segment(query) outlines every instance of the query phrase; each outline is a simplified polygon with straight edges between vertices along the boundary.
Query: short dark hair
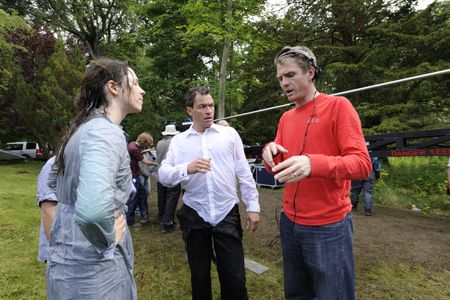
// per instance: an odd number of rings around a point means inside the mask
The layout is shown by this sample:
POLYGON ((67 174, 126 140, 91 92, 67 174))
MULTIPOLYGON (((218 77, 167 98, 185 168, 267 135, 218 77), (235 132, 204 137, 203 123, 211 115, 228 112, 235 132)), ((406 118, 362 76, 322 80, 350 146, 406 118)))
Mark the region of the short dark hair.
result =
POLYGON ((203 96, 204 95, 208 95, 210 94, 210 90, 207 88, 203 86, 197 86, 199 87, 190 88, 186 93, 184 97, 185 99, 186 107, 190 107, 193 108, 194 104, 195 98, 197 95, 198 94, 203 96))

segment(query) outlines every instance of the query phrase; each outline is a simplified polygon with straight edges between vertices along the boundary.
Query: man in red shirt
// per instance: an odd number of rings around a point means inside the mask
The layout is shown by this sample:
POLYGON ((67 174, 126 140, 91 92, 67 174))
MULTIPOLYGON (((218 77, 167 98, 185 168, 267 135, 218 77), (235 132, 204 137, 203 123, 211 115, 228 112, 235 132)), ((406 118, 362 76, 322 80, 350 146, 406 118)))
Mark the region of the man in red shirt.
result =
POLYGON ((276 174, 275 179, 285 183, 283 206, 280 224, 281 240, 284 262, 284 287, 286 299, 355 299, 355 281, 352 244, 352 221, 351 212, 352 206, 349 200, 349 192, 351 180, 369 177, 371 164, 358 115, 348 99, 319 93, 314 84, 321 71, 317 64, 314 54, 306 47, 284 47, 277 55, 274 62, 277 69, 277 78, 285 94, 295 107, 282 115, 279 122, 276 138, 264 147, 263 156, 267 169, 276 174))

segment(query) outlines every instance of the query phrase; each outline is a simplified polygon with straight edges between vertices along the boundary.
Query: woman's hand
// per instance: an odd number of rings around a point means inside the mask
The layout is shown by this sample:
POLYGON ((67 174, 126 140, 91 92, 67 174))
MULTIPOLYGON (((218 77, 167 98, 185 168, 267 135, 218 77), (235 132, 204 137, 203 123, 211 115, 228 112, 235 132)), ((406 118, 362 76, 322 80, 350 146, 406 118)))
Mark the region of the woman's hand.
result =
POLYGON ((115 209, 115 221, 114 225, 115 235, 115 245, 118 245, 120 242, 122 237, 125 232, 126 228, 126 221, 123 215, 120 210, 121 209, 115 209))

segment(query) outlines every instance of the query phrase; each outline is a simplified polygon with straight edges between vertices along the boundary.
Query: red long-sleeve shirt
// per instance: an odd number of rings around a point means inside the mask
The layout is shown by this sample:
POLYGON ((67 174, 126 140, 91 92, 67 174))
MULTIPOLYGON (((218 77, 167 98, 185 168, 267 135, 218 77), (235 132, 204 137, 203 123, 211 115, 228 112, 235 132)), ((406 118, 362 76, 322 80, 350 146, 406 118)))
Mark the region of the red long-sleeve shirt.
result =
MULTIPOLYGON (((280 119, 276 137, 274 142, 281 145, 288 150, 288 154, 280 154, 274 158, 275 165, 294 155, 299 155, 301 151, 311 159, 311 175, 297 183, 285 184, 283 207, 284 211, 288 218, 299 224, 314 226, 328 224, 342 220, 351 210, 351 204, 348 197, 350 186, 350 180, 368 177, 371 171, 371 164, 364 138, 359 117, 349 100, 344 97, 339 97, 320 94, 315 100, 284 113, 280 119)), ((270 167, 265 166, 270 172, 270 167)))

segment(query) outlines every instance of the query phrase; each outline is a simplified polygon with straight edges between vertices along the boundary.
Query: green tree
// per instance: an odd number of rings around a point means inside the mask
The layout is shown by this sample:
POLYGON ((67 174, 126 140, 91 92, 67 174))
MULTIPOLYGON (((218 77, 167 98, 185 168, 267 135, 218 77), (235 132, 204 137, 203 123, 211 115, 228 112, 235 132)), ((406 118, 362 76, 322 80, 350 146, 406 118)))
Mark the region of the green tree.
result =
POLYGON ((14 138, 18 138, 15 132, 16 124, 14 123, 10 124, 8 116, 12 113, 12 110, 10 102, 6 95, 8 93, 8 89, 14 79, 15 75, 19 72, 20 66, 14 56, 14 53, 25 50, 21 46, 11 43, 11 32, 18 30, 26 30, 29 28, 24 19, 18 16, 8 14, 4 10, 0 9, 0 142, 3 143, 9 141, 14 138))
MULTIPOLYGON (((358 64, 367 70, 366 74, 374 78, 385 78, 384 81, 393 80, 450 68, 450 51, 448 47, 450 40, 450 2, 434 3, 424 10, 417 11, 400 20, 384 23, 371 30, 370 35, 374 41, 373 46, 367 53, 364 62, 358 64)), ((366 94, 366 99, 359 98, 358 109, 362 117, 367 132, 373 133, 418 130, 447 127, 450 122, 449 112, 450 102, 450 77, 444 75, 423 80, 413 81, 392 87, 373 91, 366 94)))
MULTIPOLYGON (((235 101, 235 99, 228 97, 225 87, 227 82, 233 81, 238 72, 241 57, 238 52, 252 42, 248 33, 253 27, 252 17, 255 17, 262 11, 265 1, 255 0, 237 1, 215 1, 193 0, 183 7, 183 11, 187 19, 186 30, 183 39, 187 47, 203 47, 207 51, 202 60, 209 62, 211 71, 210 86, 218 86, 218 108, 216 117, 221 117, 225 116, 225 97, 230 101, 235 101)), ((238 86, 230 86, 232 90, 238 89, 238 86)))
POLYGON ((58 40, 56 44, 55 51, 50 58, 46 66, 42 71, 40 75, 40 85, 35 97, 39 100, 35 111, 27 117, 36 127, 36 135, 43 145, 49 145, 51 149, 58 149, 61 136, 63 135, 75 113, 74 104, 75 97, 79 91, 80 82, 83 75, 85 66, 81 48, 77 46, 73 46, 67 51, 62 41, 58 40))
POLYGON ((0 0, 0 9, 3 10, 9 14, 12 15, 16 13, 20 16, 25 16, 27 11, 30 9, 31 5, 31 0, 23 0, 19 1, 13 0, 0 0))
POLYGON ((109 48, 118 34, 130 27, 128 11, 131 1, 127 0, 72 0, 68 1, 58 0, 31 0, 27 14, 33 17, 35 22, 60 31, 71 34, 77 38, 84 44, 86 52, 93 58, 100 56, 104 53, 105 49, 109 48))
MULTIPOLYGON (((290 25, 292 25, 288 19, 277 16, 269 16, 258 21, 249 33, 252 42, 246 47, 244 59, 241 69, 246 79, 243 84, 242 91, 246 98, 240 109, 240 112, 248 112, 271 107, 288 103, 288 100, 283 96, 276 77, 276 71, 273 61, 275 54, 286 44, 283 40, 286 34, 291 33, 290 25)), ((287 108, 268 111, 234 119, 231 119, 233 126, 237 127, 245 143, 252 145, 256 143, 264 144, 274 139, 276 131, 276 125, 281 115, 287 108)))
POLYGON ((31 140, 36 140, 44 149, 44 155, 48 157, 49 149, 57 149, 59 137, 67 125, 69 119, 73 113, 73 100, 80 82, 81 76, 84 71, 84 58, 80 47, 71 43, 64 43, 56 39, 53 33, 43 28, 31 28, 27 30, 17 30, 11 31, 8 39, 15 48, 12 58, 17 64, 12 77, 4 94, 1 95, 2 111, 1 120, 12 125, 16 138, 22 137, 31 140))
POLYGON ((138 30, 136 39, 146 45, 144 49, 144 56, 138 64, 139 74, 146 93, 143 113, 127 118, 126 123, 139 119, 143 114, 157 123, 158 133, 162 129, 165 121, 179 121, 186 117, 183 95, 190 86, 200 78, 204 78, 207 69, 202 59, 209 48, 200 47, 186 47, 183 38, 187 24, 187 20, 182 10, 187 1, 167 1, 157 0, 144 4, 139 10, 139 16, 143 24, 138 30), (154 113, 153 117, 147 116, 147 109, 154 113))
MULTIPOLYGON (((247 83, 245 111, 267 107, 287 102, 279 95, 280 90, 274 76, 275 72, 272 63, 274 54, 284 45, 306 45, 314 51, 325 73, 316 84, 321 91, 333 93, 444 69, 448 69, 448 47, 449 25, 448 21, 449 3, 434 3, 425 10, 419 11, 414 10, 414 1, 314 1, 290 1, 293 5, 284 16, 274 16, 261 20, 258 26, 260 37, 254 34, 254 42, 245 68, 250 79, 247 83)), ((448 126, 449 88, 448 77, 442 76, 386 88, 351 94, 347 96, 355 104, 363 122, 365 133, 377 133, 438 128, 448 126)), ((273 134, 275 129, 267 126, 268 120, 279 116, 283 111, 278 110, 274 112, 261 114, 265 121, 259 121, 260 116, 249 117, 244 126, 253 140, 265 140, 269 134, 273 134)))
MULTIPOLYGON (((26 30, 18 29, 14 30, 9 33, 8 39, 15 49, 13 56, 13 61, 17 62, 17 66, 9 83, 7 90, 2 96, 3 99, 2 104, 5 113, 2 115, 2 119, 7 120, 12 126, 17 137, 23 137, 38 141, 43 147, 45 143, 40 138, 37 133, 36 125, 33 121, 34 113, 37 108, 39 99, 35 96, 39 86, 39 74, 54 51, 55 43, 55 38, 52 33, 41 28, 30 28, 26 30)), ((43 154, 47 154, 46 147, 43 154)))
POLYGON ((0 9, 0 93, 5 92, 12 78, 14 73, 17 68, 17 61, 14 60, 14 52, 23 50, 19 46, 14 44, 10 42, 11 36, 11 31, 18 30, 27 30, 28 26, 25 21, 25 20, 20 17, 15 15, 11 15, 4 11, 5 10, 0 9))

